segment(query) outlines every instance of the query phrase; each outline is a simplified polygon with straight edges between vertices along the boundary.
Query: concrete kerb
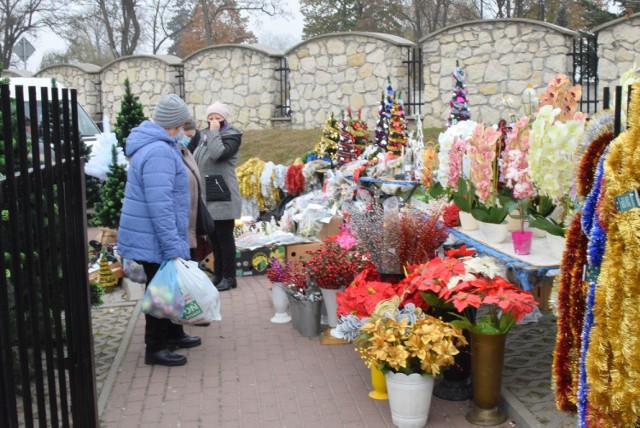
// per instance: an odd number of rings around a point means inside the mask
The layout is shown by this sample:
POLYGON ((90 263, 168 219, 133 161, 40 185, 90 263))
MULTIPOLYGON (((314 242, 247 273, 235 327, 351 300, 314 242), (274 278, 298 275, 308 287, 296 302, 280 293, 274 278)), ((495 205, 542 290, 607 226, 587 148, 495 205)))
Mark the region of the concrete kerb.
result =
POLYGON ((542 426, 534 421, 537 420, 534 414, 533 414, 506 388, 502 388, 502 404, 509 420, 513 421, 518 428, 537 428, 542 426))
POLYGON ((98 414, 101 416, 107 404, 110 393, 116 380, 121 363, 125 356, 131 341, 131 338, 141 310, 141 300, 136 303, 118 350, 103 385, 98 398, 98 414))

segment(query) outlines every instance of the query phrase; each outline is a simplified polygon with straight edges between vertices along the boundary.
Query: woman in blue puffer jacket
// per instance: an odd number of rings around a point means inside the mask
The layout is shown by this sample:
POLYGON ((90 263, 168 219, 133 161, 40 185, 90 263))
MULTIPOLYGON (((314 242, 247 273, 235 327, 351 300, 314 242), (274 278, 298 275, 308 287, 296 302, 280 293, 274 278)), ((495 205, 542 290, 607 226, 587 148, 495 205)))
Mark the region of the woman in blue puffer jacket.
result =
MULTIPOLYGON (((184 126, 192 121, 192 117, 184 101, 174 94, 161 96, 155 107, 153 117, 132 130, 126 141, 126 154, 130 159, 123 207, 118 230, 118 251, 124 258, 134 260, 143 266, 147 277, 147 286, 164 260, 177 258, 190 259, 188 235, 190 202, 189 193, 189 179, 177 143, 184 135, 184 126)), ((145 315, 145 342, 146 346, 145 363, 172 366, 184 365, 187 361, 186 356, 172 352, 176 348, 190 348, 202 344, 198 336, 188 336, 181 325, 175 324, 168 320, 145 315)))

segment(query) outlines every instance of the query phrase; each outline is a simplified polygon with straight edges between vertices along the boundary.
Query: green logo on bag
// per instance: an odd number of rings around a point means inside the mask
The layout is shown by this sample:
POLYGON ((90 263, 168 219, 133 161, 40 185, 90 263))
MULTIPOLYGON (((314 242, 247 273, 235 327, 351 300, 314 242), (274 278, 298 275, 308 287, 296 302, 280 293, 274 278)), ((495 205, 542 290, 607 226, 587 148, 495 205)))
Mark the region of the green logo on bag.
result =
POLYGON ((201 308, 195 300, 192 300, 186 304, 184 308, 183 317, 183 319, 188 320, 189 320, 198 316, 202 314, 203 312, 201 308))

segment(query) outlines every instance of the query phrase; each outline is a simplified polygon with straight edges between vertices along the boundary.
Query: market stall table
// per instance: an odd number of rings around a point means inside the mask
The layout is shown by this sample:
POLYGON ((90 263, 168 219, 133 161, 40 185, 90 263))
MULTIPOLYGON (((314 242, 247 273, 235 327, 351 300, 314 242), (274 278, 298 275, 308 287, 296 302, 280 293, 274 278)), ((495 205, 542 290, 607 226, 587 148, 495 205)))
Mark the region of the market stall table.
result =
POLYGON ((367 185, 374 187, 378 193, 383 193, 380 188, 384 185, 392 185, 402 187, 410 187, 408 194, 401 196, 405 203, 409 201, 415 191, 422 182, 417 181, 405 180, 398 180, 390 177, 388 178, 382 178, 360 177, 359 180, 364 188, 369 188, 367 185))

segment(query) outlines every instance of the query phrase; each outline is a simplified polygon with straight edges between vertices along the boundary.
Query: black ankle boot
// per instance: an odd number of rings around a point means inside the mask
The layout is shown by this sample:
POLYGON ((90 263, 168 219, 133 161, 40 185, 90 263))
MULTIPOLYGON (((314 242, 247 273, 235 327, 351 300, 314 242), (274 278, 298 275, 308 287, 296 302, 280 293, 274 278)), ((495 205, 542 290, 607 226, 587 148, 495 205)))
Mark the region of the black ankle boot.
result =
POLYGON ((181 366, 186 364, 187 360, 186 356, 171 352, 169 349, 164 349, 151 353, 147 352, 145 355, 145 364, 150 365, 155 365, 153 364, 168 366, 181 366))
POLYGON ((211 278, 211 280, 215 287, 216 286, 223 280, 221 279, 223 279, 221 275, 216 275, 215 273, 211 278))
POLYGON ((216 287, 220 292, 229 290, 233 288, 237 288, 237 283, 235 278, 223 278, 216 286, 216 287))

